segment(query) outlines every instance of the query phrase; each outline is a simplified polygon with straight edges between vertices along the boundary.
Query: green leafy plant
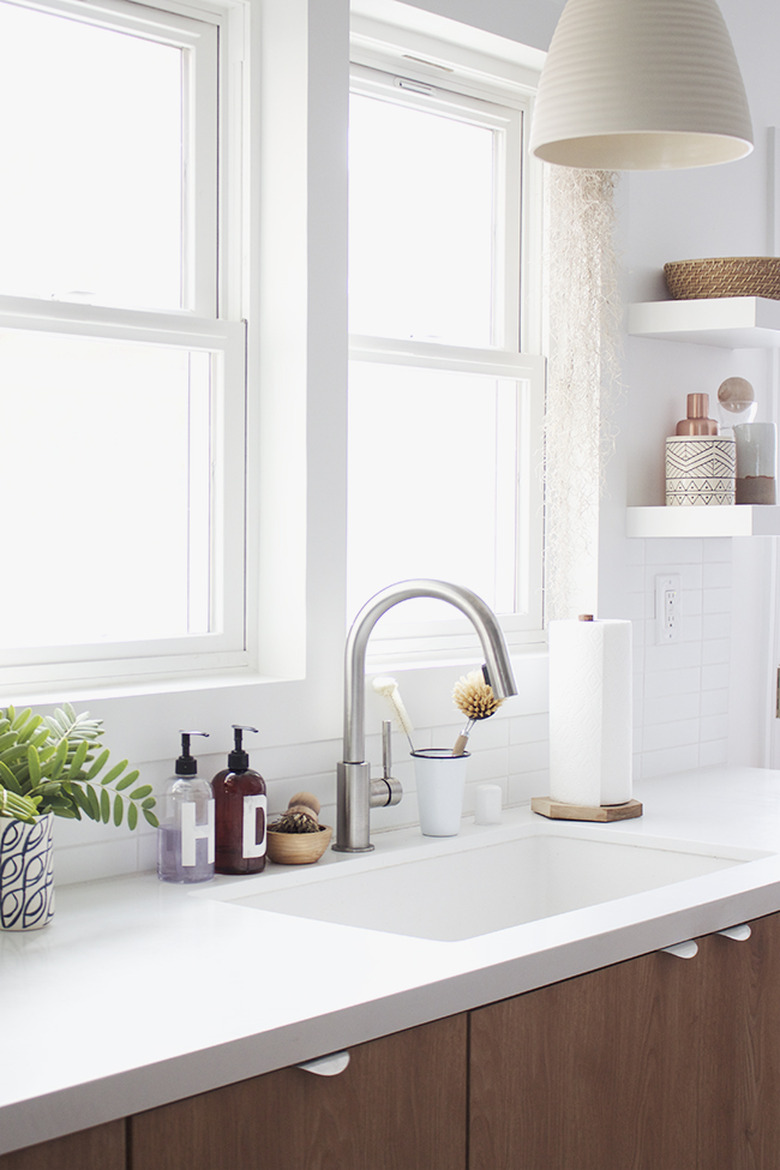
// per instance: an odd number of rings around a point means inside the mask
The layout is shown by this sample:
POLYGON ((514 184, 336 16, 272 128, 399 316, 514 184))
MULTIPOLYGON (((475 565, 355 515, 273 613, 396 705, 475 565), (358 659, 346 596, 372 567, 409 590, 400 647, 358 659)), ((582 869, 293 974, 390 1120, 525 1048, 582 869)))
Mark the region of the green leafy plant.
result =
POLYGON ((50 812, 61 817, 81 820, 83 815, 95 821, 121 825, 126 814, 128 828, 135 829, 141 816, 155 828, 158 824, 151 784, 138 784, 139 770, 128 770, 127 759, 108 768, 110 753, 98 743, 103 734, 102 721, 90 719, 88 712, 76 713, 71 704, 65 704, 47 717, 27 709, 17 712, 14 707, 0 708, 0 815, 29 823, 50 812))

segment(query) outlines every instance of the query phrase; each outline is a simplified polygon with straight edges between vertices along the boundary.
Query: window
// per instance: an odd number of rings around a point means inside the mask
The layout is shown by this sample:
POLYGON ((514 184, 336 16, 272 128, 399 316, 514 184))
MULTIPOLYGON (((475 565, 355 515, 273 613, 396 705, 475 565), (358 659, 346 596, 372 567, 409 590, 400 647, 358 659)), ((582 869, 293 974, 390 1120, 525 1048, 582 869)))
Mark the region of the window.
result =
MULTIPOLYGON (((523 135, 528 99, 519 88, 476 86, 454 76, 411 71, 407 60, 383 66, 352 66, 349 169, 350 259, 349 271, 350 335, 348 498, 348 604, 351 615, 377 588, 404 577, 439 577, 470 586, 501 616, 511 641, 533 639, 541 626, 541 492, 537 470, 541 455, 542 361, 522 332, 532 332, 523 303, 534 289, 529 243, 533 222, 527 205, 530 184, 524 183, 523 135)), ((451 650, 462 627, 449 606, 420 600, 391 611, 381 620, 386 642, 380 653, 429 653, 444 639, 451 650)))
POLYGON ((7 555, 0 613, 0 664, 7 682, 132 676, 239 663, 244 653, 244 438, 244 331, 224 275, 234 232, 219 204, 226 102, 220 102, 220 22, 213 14, 196 19, 129 3, 52 1, 46 7, 0 2, 0 101, 14 116, 6 120, 0 214, 3 262, 0 266, 0 482, 7 555))

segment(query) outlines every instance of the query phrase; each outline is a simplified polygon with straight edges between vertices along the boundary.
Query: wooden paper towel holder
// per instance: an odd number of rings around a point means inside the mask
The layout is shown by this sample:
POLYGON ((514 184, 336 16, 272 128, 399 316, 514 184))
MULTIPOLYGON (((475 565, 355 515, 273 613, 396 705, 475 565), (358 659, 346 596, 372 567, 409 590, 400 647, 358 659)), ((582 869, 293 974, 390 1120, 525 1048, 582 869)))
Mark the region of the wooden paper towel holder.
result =
POLYGON ((556 800, 549 796, 531 798, 531 809, 536 813, 551 819, 556 819, 601 822, 614 822, 641 816, 643 812, 643 807, 641 802, 633 798, 622 804, 598 806, 585 806, 556 800))

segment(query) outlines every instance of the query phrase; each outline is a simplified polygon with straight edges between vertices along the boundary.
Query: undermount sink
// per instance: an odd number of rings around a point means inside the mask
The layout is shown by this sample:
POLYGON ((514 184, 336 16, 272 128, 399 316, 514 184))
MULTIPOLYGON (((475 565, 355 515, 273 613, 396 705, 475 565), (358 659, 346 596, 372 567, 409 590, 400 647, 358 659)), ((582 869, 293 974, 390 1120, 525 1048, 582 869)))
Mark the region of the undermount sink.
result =
POLYGON ((541 822, 494 829, 470 828, 466 836, 437 840, 408 836, 400 848, 385 849, 382 842, 372 854, 328 854, 324 862, 304 870, 271 867, 263 874, 223 887, 200 890, 201 896, 226 900, 241 907, 348 926, 439 941, 463 940, 696 878, 761 857, 766 854, 674 841, 611 836, 609 827, 557 825, 541 822))

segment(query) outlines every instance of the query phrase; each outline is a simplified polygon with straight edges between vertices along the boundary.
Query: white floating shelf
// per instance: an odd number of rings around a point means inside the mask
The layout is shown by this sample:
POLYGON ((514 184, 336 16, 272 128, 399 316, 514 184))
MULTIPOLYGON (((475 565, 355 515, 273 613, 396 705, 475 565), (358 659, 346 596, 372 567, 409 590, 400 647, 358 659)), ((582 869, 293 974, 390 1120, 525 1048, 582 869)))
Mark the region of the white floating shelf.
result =
POLYGON ((627 537, 715 537, 780 535, 780 506, 761 506, 735 505, 729 506, 636 506, 627 508, 627 537))
POLYGON ((696 299, 635 303, 628 307, 628 331, 630 335, 729 348, 780 348, 780 301, 755 297, 735 297, 731 298, 696 299))

